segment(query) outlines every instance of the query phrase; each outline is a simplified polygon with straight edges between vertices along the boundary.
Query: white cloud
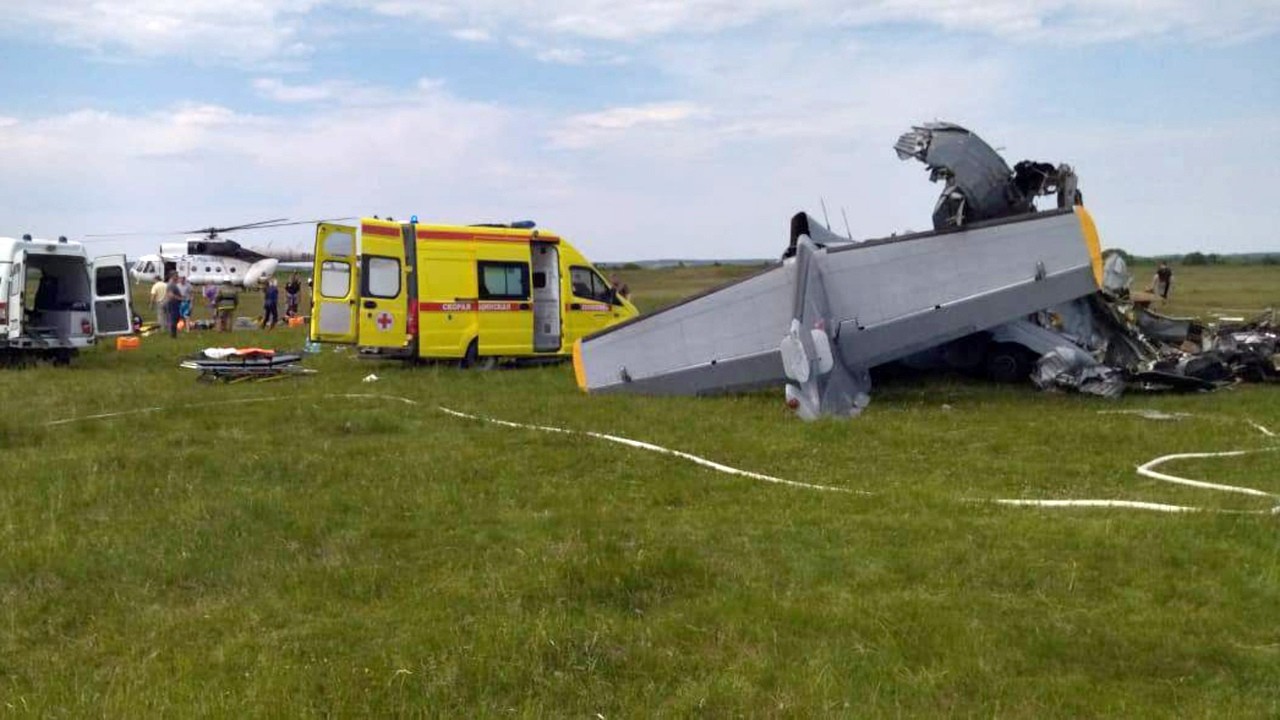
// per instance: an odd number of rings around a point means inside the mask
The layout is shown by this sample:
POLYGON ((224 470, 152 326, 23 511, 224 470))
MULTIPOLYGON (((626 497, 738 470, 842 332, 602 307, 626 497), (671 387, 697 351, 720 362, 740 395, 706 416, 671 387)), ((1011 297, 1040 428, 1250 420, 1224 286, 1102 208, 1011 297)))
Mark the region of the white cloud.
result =
POLYGON ((581 49, 575 48, 548 48, 539 50, 535 54, 535 59, 541 62, 570 65, 579 65, 584 63, 587 59, 587 53, 581 49))
MULTIPOLYGON (((545 0, 536 4, 503 0, 110 0, 6 0, 6 33, 26 35, 34 27, 66 45, 146 56, 178 55, 201 61, 250 65, 267 61, 295 60, 311 52, 310 40, 324 25, 324 12, 335 9, 358 25, 362 11, 370 24, 378 17, 392 17, 452 28, 451 36, 467 42, 487 42, 495 31, 531 39, 534 48, 548 39, 578 38, 605 43, 634 43, 642 40, 713 36, 732 29, 767 24, 771 31, 875 28, 890 24, 903 24, 997 36, 1016 42, 1102 42, 1152 37, 1218 42, 1270 36, 1280 30, 1280 10, 1274 0, 1043 0, 661 0, 545 0)), ((608 59, 608 54, 587 54, 581 60, 608 59)))
POLYGON ((452 31, 450 35, 456 39, 468 42, 489 42, 493 39, 491 33, 485 28, 463 28, 452 31))
POLYGON ((68 45, 106 51, 121 50, 133 55, 148 56, 179 55, 200 62, 246 64, 271 59, 288 59, 306 54, 309 48, 301 39, 301 30, 307 15, 328 0, 113 0, 106 2, 99 0, 6 0, 6 25, 21 33, 27 26, 46 30, 56 41, 68 45))
POLYGON ((839 21, 851 26, 874 26, 889 23, 902 23, 930 25, 946 29, 997 35, 1018 41, 1054 40, 1072 43, 1106 42, 1146 37, 1179 37, 1196 40, 1231 41, 1272 34, 1280 27, 1280 8, 1271 0, 1226 0, 1210 3, 1199 0, 985 0, 981 2, 959 2, 955 0, 875 0, 850 4, 838 15, 839 21))
POLYGON ((277 78, 258 78, 253 81, 253 86, 256 92, 262 97, 279 102, 292 103, 312 102, 332 99, 339 90, 340 86, 333 83, 302 85, 290 85, 277 78))
POLYGON ((615 138, 625 131, 641 128, 667 128, 705 117, 710 113, 704 108, 689 102, 671 102, 629 107, 616 107, 597 112, 575 115, 565 119, 561 125, 551 133, 555 145, 566 148, 586 148, 615 138))

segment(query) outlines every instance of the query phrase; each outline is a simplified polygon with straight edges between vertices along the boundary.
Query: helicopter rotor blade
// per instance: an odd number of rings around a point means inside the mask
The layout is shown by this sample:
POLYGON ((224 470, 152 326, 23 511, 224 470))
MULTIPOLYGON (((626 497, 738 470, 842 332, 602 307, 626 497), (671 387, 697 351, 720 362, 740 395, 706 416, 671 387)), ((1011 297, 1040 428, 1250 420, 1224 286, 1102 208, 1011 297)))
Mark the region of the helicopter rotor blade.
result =
POLYGON ((110 233, 100 234, 87 234, 83 236, 86 242, 101 242, 119 238, 206 235, 218 235, 222 233, 244 230, 253 230, 300 225, 307 225, 328 222, 339 222, 353 220, 355 217, 342 217, 297 221, 290 221, 286 218, 268 220, 227 227, 212 227, 199 229, 178 231, 110 233))
POLYGON ((224 232, 228 232, 246 229, 251 229, 276 223, 285 222, 288 218, 279 218, 225 227, 213 227, 184 231, 187 234, 201 234, 216 235, 224 232))
POLYGON ((254 230, 281 227, 322 223, 347 221, 355 219, 354 217, 343 217, 341 218, 331 218, 283 222, 278 222, 267 225, 261 225, 250 228, 254 230))

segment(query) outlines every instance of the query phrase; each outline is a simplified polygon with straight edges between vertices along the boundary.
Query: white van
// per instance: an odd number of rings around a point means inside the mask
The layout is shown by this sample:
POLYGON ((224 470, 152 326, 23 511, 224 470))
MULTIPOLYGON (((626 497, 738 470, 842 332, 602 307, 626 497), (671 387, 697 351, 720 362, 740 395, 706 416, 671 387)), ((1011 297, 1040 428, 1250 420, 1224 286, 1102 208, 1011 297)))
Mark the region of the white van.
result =
POLYGON ((125 255, 110 255, 90 260, 83 245, 61 237, 57 240, 33 239, 28 235, 20 239, 0 237, 0 363, 40 356, 61 363, 68 362, 79 349, 92 345, 97 337, 129 334, 132 330, 132 311, 125 255))

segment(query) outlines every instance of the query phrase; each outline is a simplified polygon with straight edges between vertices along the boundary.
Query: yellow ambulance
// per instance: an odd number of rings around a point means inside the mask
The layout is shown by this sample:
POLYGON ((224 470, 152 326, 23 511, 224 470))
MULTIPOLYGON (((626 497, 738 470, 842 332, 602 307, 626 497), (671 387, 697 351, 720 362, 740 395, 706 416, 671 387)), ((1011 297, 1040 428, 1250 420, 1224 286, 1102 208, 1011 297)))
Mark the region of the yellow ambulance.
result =
POLYGON ((457 359, 465 366, 493 364, 498 358, 568 357, 577 339, 637 315, 637 311, 576 248, 558 235, 533 228, 533 224, 450 226, 400 222, 363 217, 357 225, 322 223, 317 226, 309 334, 311 341, 359 345, 361 353, 394 358, 457 359))

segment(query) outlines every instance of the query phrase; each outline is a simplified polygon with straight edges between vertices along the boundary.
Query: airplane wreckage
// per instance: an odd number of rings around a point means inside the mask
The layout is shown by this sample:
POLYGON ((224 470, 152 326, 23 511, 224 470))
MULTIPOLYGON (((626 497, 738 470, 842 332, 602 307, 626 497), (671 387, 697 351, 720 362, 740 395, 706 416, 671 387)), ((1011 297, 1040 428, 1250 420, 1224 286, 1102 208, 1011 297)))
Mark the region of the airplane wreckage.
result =
POLYGON ((627 392, 660 395, 700 395, 743 391, 784 384, 786 403, 802 418, 854 416, 869 404, 872 368, 895 362, 918 367, 984 368, 996 379, 1031 379, 1040 388, 1060 388, 1113 397, 1130 387, 1145 389, 1209 389, 1233 379, 1276 379, 1277 327, 1274 316, 1248 324, 1212 328, 1151 313, 1137 294, 1130 296, 1123 258, 1113 253, 1104 261, 1097 232, 1070 166, 1024 161, 1010 169, 1000 155, 974 133, 951 123, 930 123, 903 134, 893 146, 901 159, 918 159, 944 187, 933 213, 933 231, 860 241, 838 236, 806 213, 795 214, 784 259, 757 274, 589 336, 575 345, 574 364, 578 386, 591 393, 627 392), (1040 197, 1056 197, 1055 209, 1039 211, 1033 202, 1040 197))

